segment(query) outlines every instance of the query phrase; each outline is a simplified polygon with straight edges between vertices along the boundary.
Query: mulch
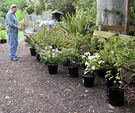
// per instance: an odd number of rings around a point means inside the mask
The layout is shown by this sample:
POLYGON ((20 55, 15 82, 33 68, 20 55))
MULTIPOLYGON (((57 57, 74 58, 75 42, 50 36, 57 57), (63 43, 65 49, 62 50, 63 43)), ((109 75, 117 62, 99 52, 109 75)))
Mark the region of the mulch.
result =
POLYGON ((68 76, 68 68, 61 65, 59 65, 58 70, 58 74, 52 75, 48 74, 48 67, 42 62, 39 63, 36 59, 36 57, 30 55, 29 47, 25 46, 24 38, 20 38, 19 41, 18 54, 21 58, 15 62, 11 61, 9 57, 9 49, 8 43, 4 44, 0 44, 0 113, 18 113, 16 112, 25 113, 133 113, 134 107, 135 107, 133 101, 134 97, 132 95, 132 98, 125 94, 125 106, 112 106, 107 102, 105 80, 103 78, 96 76, 95 80, 94 87, 89 88, 85 88, 82 83, 81 75, 82 71, 81 66, 79 69, 79 77, 75 78, 68 76))

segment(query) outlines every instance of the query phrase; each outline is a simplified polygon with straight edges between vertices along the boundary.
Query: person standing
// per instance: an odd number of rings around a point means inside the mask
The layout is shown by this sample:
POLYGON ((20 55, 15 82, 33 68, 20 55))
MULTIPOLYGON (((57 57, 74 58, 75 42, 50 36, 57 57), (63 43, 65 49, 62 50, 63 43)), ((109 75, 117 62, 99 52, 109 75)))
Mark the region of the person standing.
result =
POLYGON ((22 30, 21 29, 19 26, 18 22, 18 18, 16 14, 15 14, 17 10, 17 6, 14 4, 12 5, 11 6, 9 11, 6 15, 6 28, 7 26, 6 30, 8 35, 9 43, 9 47, 10 59, 13 61, 17 61, 19 58, 16 54, 17 49, 18 45, 18 30, 22 30))

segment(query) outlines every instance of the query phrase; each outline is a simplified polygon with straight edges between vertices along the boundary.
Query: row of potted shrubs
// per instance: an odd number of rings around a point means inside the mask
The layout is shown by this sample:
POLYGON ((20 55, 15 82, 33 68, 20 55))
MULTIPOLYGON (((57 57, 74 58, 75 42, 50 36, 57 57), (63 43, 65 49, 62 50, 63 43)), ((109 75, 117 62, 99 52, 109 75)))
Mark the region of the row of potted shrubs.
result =
POLYGON ((84 86, 87 87, 92 87, 94 82, 94 79, 97 72, 99 76, 102 76, 106 78, 106 85, 107 97, 109 101, 110 104, 115 105, 123 105, 124 103, 124 81, 123 81, 125 76, 128 76, 129 70, 133 76, 132 72, 134 68, 135 53, 134 52, 134 38, 126 39, 121 39, 121 37, 111 36, 113 37, 108 37, 108 39, 104 39, 100 37, 95 37, 90 34, 85 34, 85 35, 78 33, 74 34, 70 34, 68 33, 63 29, 57 25, 53 28, 48 30, 45 26, 42 30, 43 31, 39 31, 34 35, 30 37, 28 36, 27 35, 25 40, 26 44, 31 46, 33 48, 30 48, 32 57, 33 56, 37 56, 37 60, 40 61, 44 61, 48 68, 50 74, 57 74, 58 64, 62 64, 69 67, 69 76, 73 77, 77 77, 78 75, 78 66, 82 66, 84 68, 84 72, 82 74, 82 81, 84 86), (114 87, 117 86, 119 87, 114 87))

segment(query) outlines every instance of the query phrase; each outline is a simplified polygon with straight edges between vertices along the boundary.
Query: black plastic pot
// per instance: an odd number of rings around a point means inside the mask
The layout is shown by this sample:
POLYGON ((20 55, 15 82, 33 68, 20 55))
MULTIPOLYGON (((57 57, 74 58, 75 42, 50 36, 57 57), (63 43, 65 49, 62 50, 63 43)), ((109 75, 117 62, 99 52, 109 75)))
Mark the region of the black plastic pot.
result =
POLYGON ((36 57, 38 62, 40 62, 40 54, 36 54, 38 55, 36 57))
POLYGON ((1 38, 0 43, 5 44, 3 43, 7 43, 7 40, 6 39, 2 39, 1 38))
POLYGON ((55 64, 53 65, 48 65, 48 68, 49 74, 57 74, 58 66, 59 65, 55 64))
POLYGON ((117 72, 117 70, 113 69, 115 70, 112 70, 111 74, 114 76, 110 81, 109 78, 106 78, 106 86, 110 86, 109 87, 114 85, 113 80, 114 82, 117 72))
POLYGON ((68 68, 69 72, 69 76, 72 77, 78 77, 78 67, 70 67, 68 68))
POLYGON ((106 70, 104 69, 100 69, 102 70, 97 70, 97 75, 100 77, 105 77, 106 73, 106 70))
POLYGON ((30 48, 31 56, 36 56, 37 52, 36 54, 36 49, 34 48, 30 48))
POLYGON ((86 87, 92 87, 94 84, 95 74, 93 73, 90 75, 87 74, 87 75, 82 74, 82 78, 83 86, 86 87))
POLYGON ((108 87, 106 88, 107 92, 107 99, 111 105, 116 106, 120 106, 124 105, 124 90, 120 88, 110 88, 108 87))

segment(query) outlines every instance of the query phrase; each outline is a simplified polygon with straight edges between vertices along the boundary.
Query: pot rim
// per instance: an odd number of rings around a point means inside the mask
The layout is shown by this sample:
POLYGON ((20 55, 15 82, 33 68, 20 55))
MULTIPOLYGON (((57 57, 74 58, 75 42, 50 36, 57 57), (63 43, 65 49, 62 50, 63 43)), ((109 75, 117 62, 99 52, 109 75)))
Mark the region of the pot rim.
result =
POLYGON ((47 66, 58 66, 58 64, 47 64, 47 66))
MULTIPOLYGON (((84 73, 82 73, 82 77, 89 78, 89 77, 95 77, 96 75, 95 73, 92 73, 91 75, 88 75, 86 74, 85 76, 84 73)), ((89 74, 89 73, 88 74, 89 74)))

